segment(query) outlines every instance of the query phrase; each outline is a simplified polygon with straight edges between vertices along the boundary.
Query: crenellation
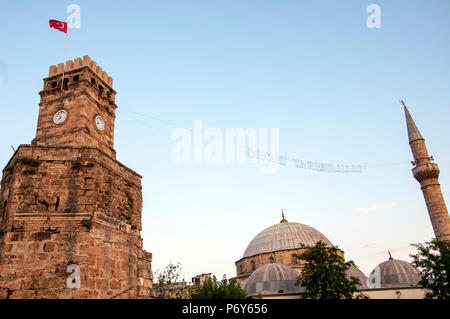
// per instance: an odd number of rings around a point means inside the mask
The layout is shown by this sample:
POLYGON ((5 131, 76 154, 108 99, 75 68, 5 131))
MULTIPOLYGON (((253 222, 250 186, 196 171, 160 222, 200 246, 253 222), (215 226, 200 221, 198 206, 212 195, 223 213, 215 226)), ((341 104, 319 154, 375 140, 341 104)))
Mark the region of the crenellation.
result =
POLYGON ((97 68, 97 63, 95 61, 91 60, 90 59, 89 66, 92 71, 94 71, 94 73, 98 73, 96 72, 97 68))
POLYGON ((57 67, 54 65, 53 65, 49 67, 49 73, 48 75, 49 77, 55 75, 57 72, 57 67))
POLYGON ((66 62, 65 68, 65 72, 71 71, 74 67, 74 61, 70 60, 66 62))
POLYGON ((63 69, 65 73, 66 72, 72 71, 86 66, 90 68, 96 75, 112 88, 113 83, 113 79, 93 60, 87 55, 82 58, 76 58, 73 60, 68 60, 64 66, 64 63, 60 63, 57 65, 53 65, 49 67, 49 71, 48 76, 49 77, 55 76, 63 73, 63 69))
POLYGON ((57 66, 57 74, 60 73, 64 72, 63 71, 64 65, 64 63, 59 63, 57 66))
POLYGON ((78 57, 79 58, 75 58, 74 61, 74 69, 76 68, 80 68, 82 65, 82 59, 78 57))
POLYGON ((95 73, 101 78, 102 78, 102 73, 103 71, 101 67, 97 65, 95 69, 95 73))

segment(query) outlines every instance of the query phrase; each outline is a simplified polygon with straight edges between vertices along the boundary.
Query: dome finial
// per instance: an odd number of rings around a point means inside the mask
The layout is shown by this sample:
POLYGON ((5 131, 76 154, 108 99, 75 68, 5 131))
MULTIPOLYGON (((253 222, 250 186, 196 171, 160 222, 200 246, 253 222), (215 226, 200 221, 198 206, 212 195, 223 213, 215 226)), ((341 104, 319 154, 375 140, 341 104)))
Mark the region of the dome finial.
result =
POLYGON ((389 259, 389 260, 393 260, 393 258, 389 250, 388 249, 389 259))
POLYGON ((287 223, 288 222, 285 218, 284 214, 284 210, 282 208, 282 221, 281 219, 280 223, 287 223))

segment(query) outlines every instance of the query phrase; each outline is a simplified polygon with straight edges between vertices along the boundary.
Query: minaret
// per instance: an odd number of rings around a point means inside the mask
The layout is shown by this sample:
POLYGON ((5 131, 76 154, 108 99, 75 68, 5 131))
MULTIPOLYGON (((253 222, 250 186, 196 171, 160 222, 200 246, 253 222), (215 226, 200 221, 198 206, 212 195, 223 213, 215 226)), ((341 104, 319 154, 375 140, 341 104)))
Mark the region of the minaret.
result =
POLYGON ((412 163, 414 167, 412 170, 414 178, 420 183, 433 228, 437 240, 443 240, 450 241, 450 221, 448 213, 438 180, 438 177, 440 172, 437 164, 430 162, 434 158, 429 156, 424 139, 419 131, 403 101, 402 102, 404 107, 408 133, 409 143, 414 159, 412 163))

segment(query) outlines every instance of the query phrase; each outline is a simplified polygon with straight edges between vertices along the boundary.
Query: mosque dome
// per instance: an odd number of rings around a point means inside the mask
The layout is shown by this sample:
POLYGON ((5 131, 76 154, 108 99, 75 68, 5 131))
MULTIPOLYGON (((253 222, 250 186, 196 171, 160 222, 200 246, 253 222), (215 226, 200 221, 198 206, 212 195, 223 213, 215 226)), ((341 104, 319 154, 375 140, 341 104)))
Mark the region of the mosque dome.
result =
POLYGON ((373 288, 390 288, 413 287, 417 287, 419 282, 421 279, 421 274, 419 270, 406 261, 393 259, 391 256, 387 261, 381 263, 370 273, 368 281, 369 285, 373 288))
POLYGON ((298 274, 295 270, 286 265, 278 263, 269 263, 258 268, 252 274, 243 284, 243 289, 250 295, 260 294, 264 295, 294 293, 298 293, 304 290, 301 287, 296 285, 298 274))
POLYGON ((274 252, 275 251, 299 248, 301 243, 307 246, 314 246, 319 241, 323 241, 328 246, 332 246, 331 242, 321 233, 317 230, 307 225, 293 222, 288 222, 284 219, 279 223, 271 226, 258 233, 249 244, 244 253, 243 258, 253 256, 258 254, 274 252))
POLYGON ((360 280, 360 284, 357 286, 359 290, 360 289, 366 289, 368 288, 367 283, 367 278, 361 270, 356 266, 352 266, 347 270, 346 274, 348 279, 350 279, 350 277, 355 277, 360 280))

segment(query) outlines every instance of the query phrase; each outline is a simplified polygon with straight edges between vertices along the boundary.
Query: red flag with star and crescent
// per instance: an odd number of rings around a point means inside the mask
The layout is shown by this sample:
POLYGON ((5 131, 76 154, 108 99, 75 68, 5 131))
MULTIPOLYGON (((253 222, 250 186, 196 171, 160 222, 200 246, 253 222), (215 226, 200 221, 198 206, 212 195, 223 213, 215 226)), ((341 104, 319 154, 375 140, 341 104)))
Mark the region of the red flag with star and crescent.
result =
POLYGON ((64 22, 56 20, 49 20, 49 24, 51 28, 52 27, 58 30, 67 34, 67 26, 68 28, 67 22, 64 22))

